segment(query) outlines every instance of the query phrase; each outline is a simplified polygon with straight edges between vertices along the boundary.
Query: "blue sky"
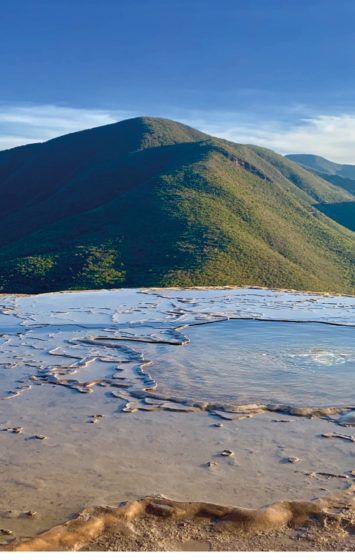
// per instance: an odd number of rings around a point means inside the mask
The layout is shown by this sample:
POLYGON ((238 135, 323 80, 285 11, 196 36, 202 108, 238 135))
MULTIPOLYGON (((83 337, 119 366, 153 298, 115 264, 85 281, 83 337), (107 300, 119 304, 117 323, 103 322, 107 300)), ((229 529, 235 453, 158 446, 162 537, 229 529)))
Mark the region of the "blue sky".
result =
POLYGON ((248 5, 244 0, 64 0, 0 0, 1 15, 0 24, 0 148, 6 148, 139 115, 161 116, 181 121, 213 134, 237 141, 264 145, 282 153, 295 152, 313 152, 340 162, 355 164, 355 2, 351 0, 251 0, 248 5))

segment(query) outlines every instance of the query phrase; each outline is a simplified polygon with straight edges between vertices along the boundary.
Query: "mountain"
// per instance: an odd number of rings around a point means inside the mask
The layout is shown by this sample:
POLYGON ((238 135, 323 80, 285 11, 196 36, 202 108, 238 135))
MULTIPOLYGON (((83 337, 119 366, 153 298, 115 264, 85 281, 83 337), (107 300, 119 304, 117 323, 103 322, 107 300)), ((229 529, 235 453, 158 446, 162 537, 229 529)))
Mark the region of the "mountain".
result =
POLYGON ((270 150, 254 146, 237 144, 209 136, 182 124, 165 119, 141 117, 64 136, 47 142, 29 145, 0 152, 0 287, 2 292, 33 293, 69 289, 88 289, 108 287, 171 286, 246 284, 323 291, 354 292, 353 264, 355 235, 325 215, 315 205, 354 202, 355 198, 348 190, 333 184, 270 150))
MULTIPOLYGON (((335 163, 319 156, 308 154, 292 154, 285 157, 300 164, 310 171, 316 174, 323 179, 348 191, 353 196, 355 196, 355 165, 343 164, 335 163)), ((318 205, 318 209, 334 220, 355 232, 355 203, 351 201, 340 203, 324 203, 318 205)))
POLYGON ((295 162, 312 169, 318 172, 327 174, 328 175, 336 175, 349 178, 355 180, 355 165, 345 164, 341 164, 330 161, 320 156, 309 154, 291 154, 284 156, 288 159, 295 162))

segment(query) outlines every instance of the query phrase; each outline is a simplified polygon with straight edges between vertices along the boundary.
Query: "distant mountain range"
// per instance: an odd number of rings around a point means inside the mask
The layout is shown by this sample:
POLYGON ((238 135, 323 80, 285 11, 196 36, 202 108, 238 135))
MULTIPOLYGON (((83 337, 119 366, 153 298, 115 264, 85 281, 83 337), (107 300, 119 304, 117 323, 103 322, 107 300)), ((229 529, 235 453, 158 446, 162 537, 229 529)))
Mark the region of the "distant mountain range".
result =
MULTIPOLYGON (((300 164, 320 177, 333 184, 341 187, 346 190, 355 197, 355 165, 343 164, 335 163, 319 156, 308 154, 290 154, 285 157, 300 164)), ((346 201, 348 202, 328 203, 319 204, 317 208, 329 216, 329 217, 348 228, 355 231, 355 201, 346 201)))
POLYGON ((290 154, 285 156, 290 160, 312 169, 320 173, 323 173, 329 175, 336 175, 349 178, 355 180, 355 165, 345 164, 339 164, 328 160, 320 156, 309 154, 290 154))
POLYGON ((288 159, 261 147, 237 144, 212 137, 179 123, 164 119, 143 117, 67 135, 53 140, 0 152, 0 287, 2 292, 32 293, 68 289, 86 289, 115 287, 218 285, 254 285, 322 291, 354 292, 354 270, 355 234, 327 216, 322 207, 355 204, 354 192, 345 185, 336 184, 288 159))

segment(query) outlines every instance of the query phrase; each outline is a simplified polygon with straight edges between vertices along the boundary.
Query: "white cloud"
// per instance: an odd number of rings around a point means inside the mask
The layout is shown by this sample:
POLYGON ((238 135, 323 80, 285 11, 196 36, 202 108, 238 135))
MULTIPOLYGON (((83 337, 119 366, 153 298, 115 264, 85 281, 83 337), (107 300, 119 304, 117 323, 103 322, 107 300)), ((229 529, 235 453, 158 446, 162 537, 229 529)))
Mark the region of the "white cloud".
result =
POLYGON ((5 149, 25 144, 47 140, 62 135, 80 130, 112 123, 134 116, 132 113, 125 111, 108 111, 97 109, 83 109, 79 108, 63 107, 52 105, 43 105, 33 106, 30 105, 26 106, 0 106, 0 149, 5 149))
POLYGON ((311 118, 305 118, 294 124, 287 124, 274 121, 270 122, 248 123, 242 122, 239 126, 237 122, 229 126, 213 126, 205 125, 204 131, 235 142, 260 145, 271 149, 283 154, 294 153, 309 153, 319 155, 336 162, 355 164, 355 114, 344 114, 339 116, 327 115, 321 115, 311 118))
MULTIPOLYGON (((298 107, 296 111, 291 108, 287 113, 280 113, 280 120, 265 120, 260 117, 236 112, 200 111, 184 111, 173 108, 170 114, 166 112, 162 116, 183 122, 213 135, 241 143, 255 144, 269 148, 283 154, 290 153, 310 153, 320 155, 335 162, 355 164, 355 114, 323 115, 300 119, 298 107)), ((121 110, 84 109, 51 105, 26 106, 0 106, 0 149, 5 149, 20 145, 46 140, 68 133, 115 122, 138 115, 137 113, 121 110)))
POLYGON ((0 150, 4 150, 12 148, 17 146, 21 146, 27 144, 29 144, 41 141, 41 139, 37 138, 33 138, 17 136, 12 135, 8 136, 0 134, 0 150))

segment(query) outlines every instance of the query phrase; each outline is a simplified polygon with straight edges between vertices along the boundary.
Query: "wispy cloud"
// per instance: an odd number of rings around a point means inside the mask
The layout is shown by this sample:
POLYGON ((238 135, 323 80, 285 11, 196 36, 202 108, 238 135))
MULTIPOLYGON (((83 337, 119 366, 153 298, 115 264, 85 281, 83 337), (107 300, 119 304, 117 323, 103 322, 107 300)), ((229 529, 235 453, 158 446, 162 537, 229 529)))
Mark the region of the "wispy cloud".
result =
POLYGON ((276 151, 282 154, 295 153, 310 153, 320 155, 335 162, 355 164, 355 114, 345 114, 337 116, 329 115, 321 115, 309 118, 302 118, 294 123, 278 121, 246 121, 243 116, 240 123, 232 120, 228 123, 223 122, 219 124, 206 122, 201 124, 201 128, 206 132, 235 142, 260 145, 276 151))
MULTIPOLYGON (((166 110, 161 116, 181 121, 213 135, 241 143, 255 144, 270 148, 280 153, 313 153, 340 163, 355 163, 355 114, 329 115, 318 115, 311 117, 302 117, 303 106, 280 114, 280 119, 267 120, 259 115, 231 112, 212 112, 172 110, 169 114, 166 110)), ((131 111, 120 110, 84 109, 51 105, 26 106, 0 106, 0 149, 5 149, 20 145, 42 141, 72 132, 115 122, 139 115, 131 111)))
POLYGON ((41 105, 33 106, 29 105, 27 106, 0 106, 0 149, 5 149, 25 144, 47 140, 61 135, 85 129, 116 122, 135 115, 127 111, 110 111, 98 109, 88 109, 54 106, 56 105, 41 105))
POLYGON ((27 136, 6 135, 2 135, 0 132, 0 150, 4 150, 12 148, 17 146, 21 146, 26 144, 30 144, 41 140, 37 138, 31 138, 27 136))

